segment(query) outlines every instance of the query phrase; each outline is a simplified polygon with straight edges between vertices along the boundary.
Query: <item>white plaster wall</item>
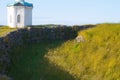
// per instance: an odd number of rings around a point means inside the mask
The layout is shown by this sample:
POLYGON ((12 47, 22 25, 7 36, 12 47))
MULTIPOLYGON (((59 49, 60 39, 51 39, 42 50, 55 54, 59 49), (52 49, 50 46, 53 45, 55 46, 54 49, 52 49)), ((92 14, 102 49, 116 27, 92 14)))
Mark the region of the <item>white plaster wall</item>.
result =
POLYGON ((8 12, 7 17, 7 22, 9 27, 14 28, 15 27, 15 23, 14 25, 15 21, 14 18, 15 18, 14 14, 15 16, 15 11, 14 6, 10 6, 12 7, 7 7, 7 14, 8 12), (11 17, 11 22, 10 20, 11 17))
POLYGON ((11 7, 7 7, 8 11, 8 17, 7 18, 8 22, 8 26, 11 28, 24 28, 25 26, 32 25, 32 7, 20 6, 9 6, 11 7), (17 16, 20 15, 20 23, 17 23, 17 16), (10 20, 10 16, 11 18, 11 23, 10 20))
POLYGON ((21 28, 25 27, 24 26, 24 19, 25 7, 23 6, 11 6, 6 8, 9 10, 7 10, 8 12, 8 18, 7 16, 8 26, 11 28, 18 28, 16 27, 21 28), (20 15, 21 19, 20 17, 20 23, 17 23, 17 15, 20 15), (10 20, 11 17, 11 22, 10 20))
POLYGON ((23 6, 15 6, 15 24, 17 28, 24 28, 25 24, 24 22, 25 18, 25 7, 23 6), (17 23, 17 16, 20 15, 20 23, 17 23))
POLYGON ((32 24, 32 7, 25 7, 25 26, 33 25, 32 24))

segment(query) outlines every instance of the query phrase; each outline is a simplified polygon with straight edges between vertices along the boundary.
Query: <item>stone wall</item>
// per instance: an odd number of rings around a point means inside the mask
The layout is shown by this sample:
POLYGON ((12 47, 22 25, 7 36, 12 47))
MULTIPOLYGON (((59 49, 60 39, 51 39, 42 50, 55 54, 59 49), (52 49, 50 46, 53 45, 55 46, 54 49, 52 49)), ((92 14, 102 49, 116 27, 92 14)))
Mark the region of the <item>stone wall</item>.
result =
POLYGON ((38 42, 46 40, 50 40, 48 41, 53 40, 51 41, 56 40, 67 40, 75 38, 77 36, 77 32, 80 30, 87 29, 85 28, 94 27, 92 26, 79 26, 67 27, 61 26, 63 27, 49 28, 29 28, 19 29, 15 31, 11 32, 5 36, 4 37, 0 37, 0 72, 1 74, 5 74, 7 72, 6 68, 7 69, 10 63, 9 51, 13 49, 12 48, 28 43, 38 42))

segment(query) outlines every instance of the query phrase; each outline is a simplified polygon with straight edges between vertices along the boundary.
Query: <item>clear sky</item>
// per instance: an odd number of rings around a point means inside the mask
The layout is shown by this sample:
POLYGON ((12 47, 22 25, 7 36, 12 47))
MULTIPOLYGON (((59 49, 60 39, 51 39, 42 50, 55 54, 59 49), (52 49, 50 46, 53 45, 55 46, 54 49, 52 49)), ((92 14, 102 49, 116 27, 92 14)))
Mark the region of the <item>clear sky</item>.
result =
MULTIPOLYGON (((74 25, 91 24, 101 23, 110 22, 120 22, 120 0, 25 0, 25 1, 33 3, 34 6, 33 11, 33 25, 44 24, 57 24, 74 25)), ((7 10, 6 5, 9 3, 11 3, 15 1, 13 0, 0 0, 0 25, 7 25, 7 10)))

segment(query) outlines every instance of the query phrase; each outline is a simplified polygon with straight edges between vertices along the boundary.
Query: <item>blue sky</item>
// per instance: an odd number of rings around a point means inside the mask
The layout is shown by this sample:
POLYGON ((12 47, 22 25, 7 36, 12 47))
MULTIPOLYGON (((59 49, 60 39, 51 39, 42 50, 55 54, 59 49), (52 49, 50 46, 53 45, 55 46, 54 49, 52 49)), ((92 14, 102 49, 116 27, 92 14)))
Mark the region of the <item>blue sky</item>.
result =
MULTIPOLYGON (((109 22, 116 23, 120 22, 120 0, 25 0, 25 1, 33 3, 34 6, 33 11, 33 25, 44 24, 57 24, 74 25, 91 24, 104 23, 109 22)), ((6 5, 9 3, 14 2, 14 0, 1 0, 0 7, 0 25, 7 25, 7 10, 6 5)))

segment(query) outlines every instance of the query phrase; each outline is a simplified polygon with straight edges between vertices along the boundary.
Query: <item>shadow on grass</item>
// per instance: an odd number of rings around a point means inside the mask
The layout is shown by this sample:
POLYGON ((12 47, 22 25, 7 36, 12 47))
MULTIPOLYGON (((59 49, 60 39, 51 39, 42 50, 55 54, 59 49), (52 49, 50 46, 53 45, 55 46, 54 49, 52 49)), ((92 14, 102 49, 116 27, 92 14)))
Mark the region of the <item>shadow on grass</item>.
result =
POLYGON ((51 42, 46 41, 38 43, 34 43, 28 44, 24 46, 18 47, 20 48, 15 48, 11 54, 12 64, 9 70, 8 75, 12 77, 15 80, 74 80, 74 78, 66 72, 62 70, 58 67, 53 64, 50 64, 48 60, 45 58, 44 57, 46 53, 47 53, 49 49, 51 49, 55 48, 59 46, 63 43, 64 43, 64 41, 60 41, 61 40, 57 41, 51 42))

